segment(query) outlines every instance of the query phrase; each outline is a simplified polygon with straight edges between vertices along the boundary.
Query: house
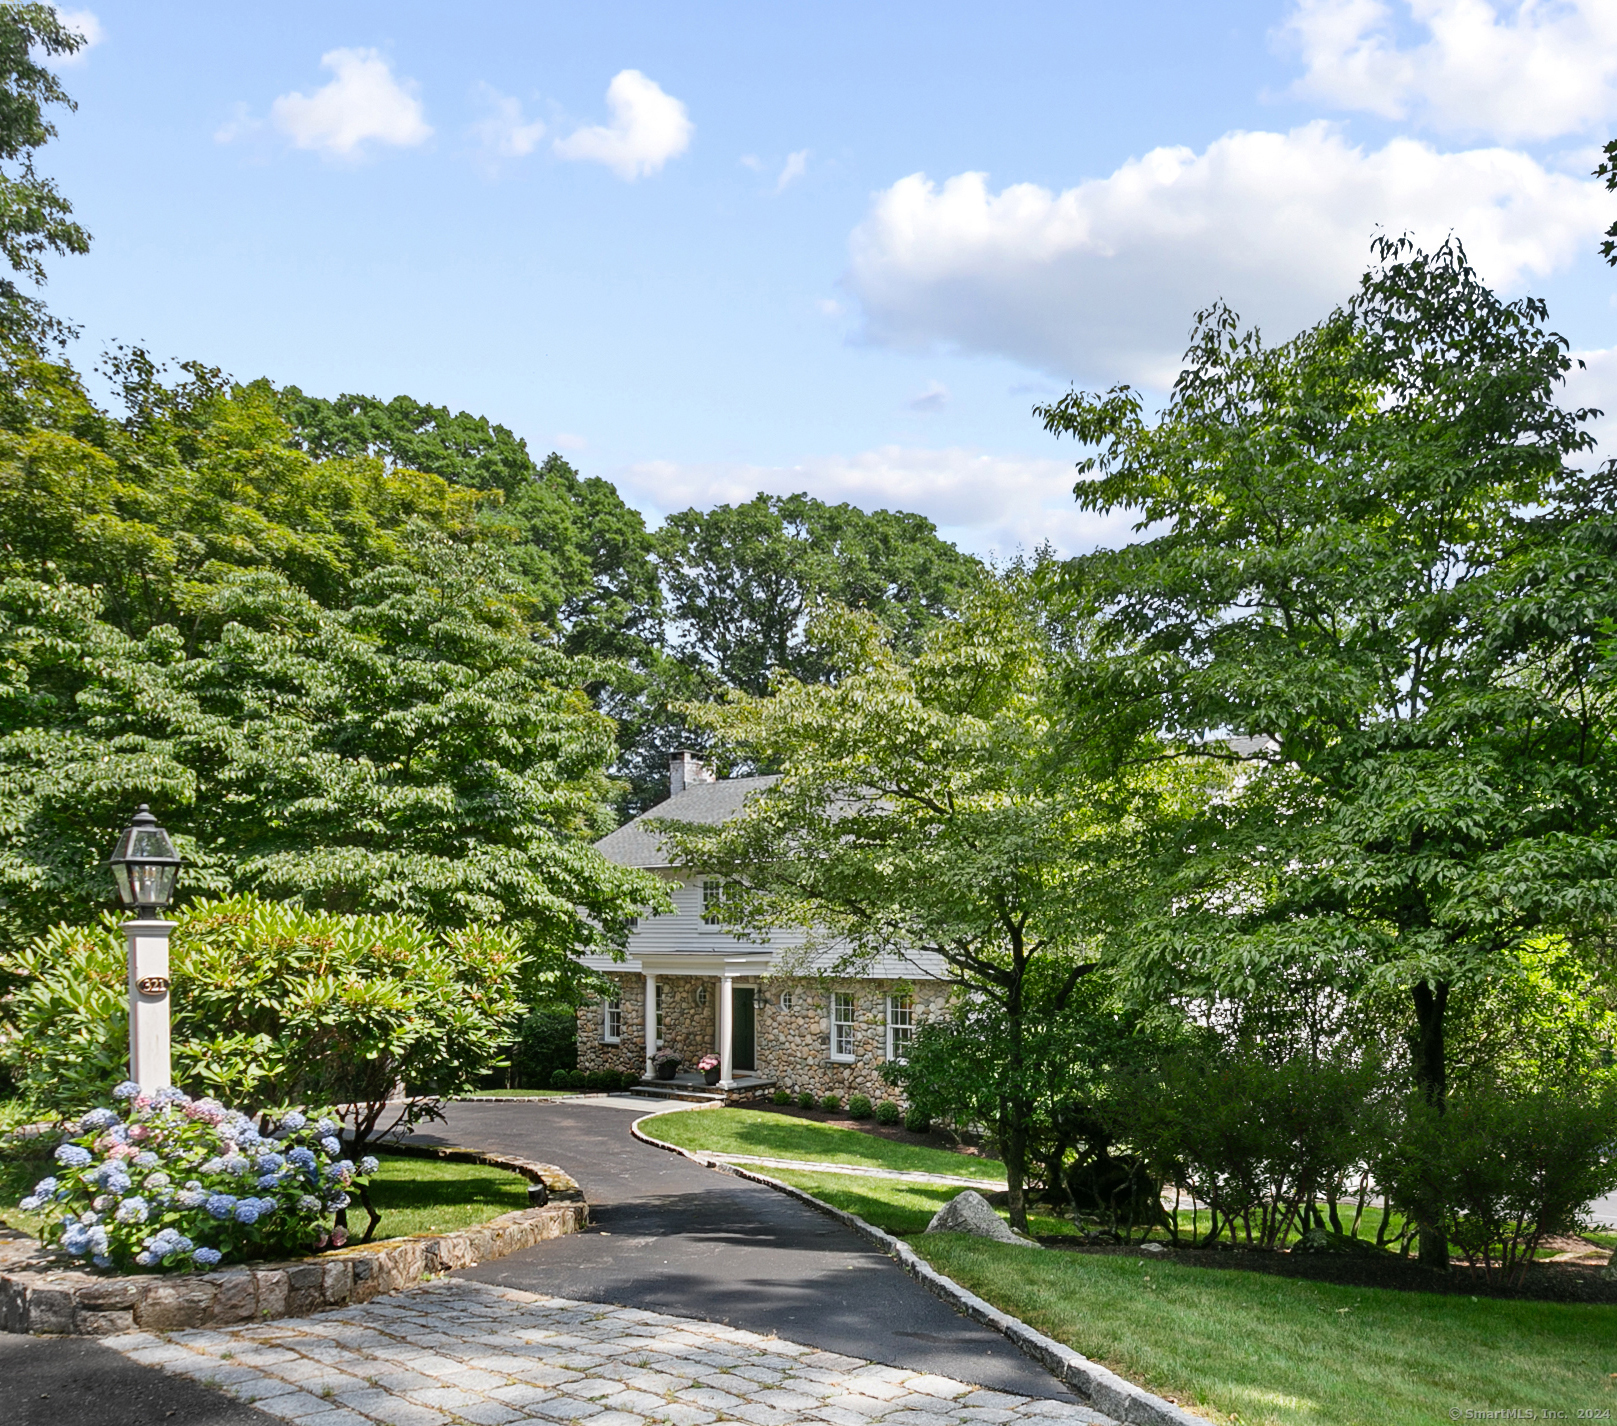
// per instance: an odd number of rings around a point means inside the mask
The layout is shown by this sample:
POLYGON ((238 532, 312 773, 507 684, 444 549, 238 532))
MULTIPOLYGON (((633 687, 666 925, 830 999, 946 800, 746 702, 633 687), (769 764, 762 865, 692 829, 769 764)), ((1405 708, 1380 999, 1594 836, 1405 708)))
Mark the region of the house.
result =
POLYGON ((651 1057, 658 1049, 678 1056, 686 1073, 710 1052, 720 1058, 720 1085, 729 1099, 744 1099, 782 1088, 796 1094, 903 1098, 880 1076, 883 1063, 901 1058, 917 1024, 941 1014, 948 994, 944 963, 934 954, 891 955, 853 976, 833 976, 831 952, 803 964, 804 931, 784 927, 761 941, 736 935, 717 923, 712 913, 725 894, 723 881, 673 864, 659 834, 646 824, 656 818, 717 825, 738 813, 747 799, 776 782, 771 776, 719 779, 688 751, 670 757, 670 798, 597 842, 597 850, 616 863, 648 870, 668 882, 674 913, 641 918, 630 934, 626 961, 591 955, 581 961, 617 984, 617 994, 587 1004, 579 1010, 578 1061, 580 1069, 652 1072, 651 1057), (654 1042, 648 1042, 647 1024, 655 1025, 654 1042))

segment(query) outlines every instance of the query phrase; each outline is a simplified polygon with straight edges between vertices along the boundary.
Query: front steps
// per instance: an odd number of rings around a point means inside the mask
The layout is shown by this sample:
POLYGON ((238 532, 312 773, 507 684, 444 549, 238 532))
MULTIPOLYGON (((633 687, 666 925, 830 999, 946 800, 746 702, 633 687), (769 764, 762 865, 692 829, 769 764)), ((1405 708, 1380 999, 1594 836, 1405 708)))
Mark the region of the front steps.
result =
POLYGON ((729 1088, 707 1085, 700 1076, 689 1075, 668 1082, 647 1077, 629 1089, 631 1095, 652 1100, 670 1100, 701 1103, 743 1104, 768 1097, 777 1086, 774 1076, 752 1076, 733 1082, 729 1088))

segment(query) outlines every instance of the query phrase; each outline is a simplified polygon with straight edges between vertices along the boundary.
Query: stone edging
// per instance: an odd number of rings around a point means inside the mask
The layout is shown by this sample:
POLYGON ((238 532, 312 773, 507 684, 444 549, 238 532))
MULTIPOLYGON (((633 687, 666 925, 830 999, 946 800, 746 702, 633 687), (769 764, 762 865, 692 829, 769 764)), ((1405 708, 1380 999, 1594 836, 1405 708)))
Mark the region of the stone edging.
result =
POLYGON ((300 1316, 402 1290, 439 1273, 493 1260, 588 1226, 589 1209, 575 1180, 553 1165, 466 1149, 410 1146, 409 1156, 481 1163, 518 1172, 529 1180, 532 1206, 466 1229, 349 1246, 298 1261, 242 1265, 204 1274, 103 1276, 53 1267, 44 1258, 25 1256, 34 1239, 0 1229, 0 1332, 108 1336, 137 1330, 166 1331, 300 1316))
POLYGON ((836 1219, 876 1245, 928 1289, 967 1316, 1000 1333, 1062 1381, 1091 1406, 1117 1420, 1139 1426, 1208 1426, 1208 1420, 1137 1386, 986 1302, 932 1267, 902 1241, 853 1214, 837 1208, 797 1188, 763 1174, 655 1140, 640 1130, 644 1117, 630 1125, 633 1136, 643 1143, 681 1156, 707 1168, 760 1183, 836 1219))

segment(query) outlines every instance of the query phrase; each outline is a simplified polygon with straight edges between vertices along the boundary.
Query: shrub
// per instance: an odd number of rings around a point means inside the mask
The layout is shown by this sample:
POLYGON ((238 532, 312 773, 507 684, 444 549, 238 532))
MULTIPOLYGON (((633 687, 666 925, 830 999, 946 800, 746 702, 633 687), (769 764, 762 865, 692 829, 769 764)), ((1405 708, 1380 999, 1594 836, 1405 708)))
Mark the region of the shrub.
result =
POLYGON ((551 1074, 549 1080, 549 1088, 561 1090, 570 1088, 570 1080, 574 1071, 563 1068, 557 1068, 551 1074))
POLYGON ((793 1097, 791 1093, 784 1089, 777 1089, 771 1097, 774 1104, 778 1106, 790 1105, 793 1101, 793 1097))
POLYGON ((890 1126, 899 1124, 903 1116, 899 1107, 896 1102, 889 1100, 884 1100, 875 1106, 874 1113, 875 1120, 880 1124, 890 1126))
MULTIPOLYGON (((513 930, 477 927, 435 933, 407 915, 345 916, 245 896, 193 902, 178 911, 169 954, 175 1079, 252 1109, 302 1102, 353 1105, 346 1116, 360 1147, 377 1132, 398 1084, 406 1085, 407 1101, 397 1121, 413 1124, 438 1099, 470 1090, 510 1042, 512 1023, 522 1008, 513 987, 525 960, 513 930)), ((9 1007, 14 1030, 6 1048, 27 1098, 39 1107, 76 1111, 106 1098, 122 1077, 127 1053, 126 952, 119 916, 108 913, 97 927, 57 927, 25 948, 0 958, 0 969, 21 978, 9 1007)))
POLYGON ((532 1009, 520 1023, 515 1044, 511 1048, 511 1065, 514 1081, 511 1087, 532 1088, 551 1084, 555 1070, 575 1067, 577 1058, 577 1020, 572 1008, 551 1005, 532 1009))
POLYGON ((816 1107, 817 1103, 816 1097, 810 1092, 805 1091, 798 1094, 796 1102, 800 1108, 807 1109, 812 1109, 816 1107))
POLYGON ((1487 1282, 1517 1285, 1544 1235, 1575 1229, 1583 1205, 1617 1187, 1617 1095, 1612 1092, 1510 1092, 1491 1087, 1478 1087, 1450 1097, 1442 1114, 1418 1097, 1407 1104, 1394 1147, 1376 1162, 1376 1176, 1390 1199, 1413 1218, 1423 1218, 1440 1228, 1474 1271, 1480 1267, 1487 1282))
POLYGON ((820 1101, 820 1106, 825 1112, 834 1113, 841 1109, 842 1101, 836 1094, 827 1094, 820 1101))
POLYGON ((855 1094, 848 1099, 848 1113, 850 1117, 857 1120, 869 1118, 873 1111, 872 1101, 866 1096, 861 1094, 855 1094))
POLYGON ((346 1240, 346 1229, 327 1222, 350 1204, 349 1191, 376 1169, 376 1160, 363 1157, 357 1166, 343 1157, 338 1121, 290 1111, 262 1135, 251 1118, 209 1099, 193 1100, 178 1090, 160 1090, 150 1099, 127 1081, 115 1090, 125 1107, 92 1109, 69 1128, 55 1151, 58 1173, 42 1179, 20 1207, 44 1214, 43 1241, 62 1254, 122 1270, 206 1270, 224 1261, 302 1253, 346 1240))
POLYGON ((904 1127, 911 1132, 922 1134, 929 1133, 932 1127, 930 1118, 918 1106, 912 1106, 905 1114, 903 1120, 904 1127))

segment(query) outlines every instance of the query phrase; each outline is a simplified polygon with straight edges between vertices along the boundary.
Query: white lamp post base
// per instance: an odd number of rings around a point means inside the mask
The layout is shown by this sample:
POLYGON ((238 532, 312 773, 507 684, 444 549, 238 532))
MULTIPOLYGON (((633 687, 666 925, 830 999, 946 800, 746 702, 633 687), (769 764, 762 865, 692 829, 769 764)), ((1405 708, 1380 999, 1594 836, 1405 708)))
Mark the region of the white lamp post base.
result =
POLYGON ((133 919, 124 923, 128 952, 128 974, 130 1077, 147 1095, 172 1084, 169 985, 169 937, 176 924, 167 920, 133 919))

